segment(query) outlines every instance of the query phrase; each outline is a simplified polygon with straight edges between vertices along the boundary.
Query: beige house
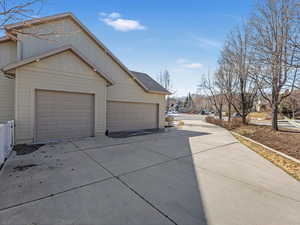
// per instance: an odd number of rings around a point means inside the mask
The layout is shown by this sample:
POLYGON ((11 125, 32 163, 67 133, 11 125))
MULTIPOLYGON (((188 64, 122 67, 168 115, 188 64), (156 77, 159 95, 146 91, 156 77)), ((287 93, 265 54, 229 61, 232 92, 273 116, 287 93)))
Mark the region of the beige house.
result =
POLYGON ((0 38, 0 123, 12 119, 16 120, 16 139, 18 143, 44 142, 63 139, 103 135, 107 132, 117 132, 130 130, 153 129, 164 128, 165 96, 170 93, 146 74, 130 71, 71 13, 65 13, 48 17, 41 18, 5 26, 7 36, 0 38))

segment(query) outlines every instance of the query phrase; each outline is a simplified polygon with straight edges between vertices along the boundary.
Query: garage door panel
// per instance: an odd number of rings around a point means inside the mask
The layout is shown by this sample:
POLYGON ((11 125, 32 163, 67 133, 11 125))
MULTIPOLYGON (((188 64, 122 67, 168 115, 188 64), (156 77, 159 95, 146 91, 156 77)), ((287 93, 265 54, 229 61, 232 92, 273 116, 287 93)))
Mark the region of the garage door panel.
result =
POLYGON ((73 93, 65 92, 43 91, 40 90, 36 92, 36 141, 45 141, 70 138, 85 137, 93 136, 94 132, 94 96, 90 94, 73 93))
POLYGON ((111 101, 107 101, 107 127, 110 132, 114 132, 131 130, 152 129, 158 128, 158 104, 139 103, 117 102, 111 101))

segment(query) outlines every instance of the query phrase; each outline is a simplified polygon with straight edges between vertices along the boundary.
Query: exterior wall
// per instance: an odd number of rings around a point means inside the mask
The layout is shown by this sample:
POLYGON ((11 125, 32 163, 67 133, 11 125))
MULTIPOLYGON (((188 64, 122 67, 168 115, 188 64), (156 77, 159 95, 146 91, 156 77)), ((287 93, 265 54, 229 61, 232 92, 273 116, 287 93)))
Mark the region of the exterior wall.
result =
POLYGON ((36 55, 60 46, 70 44, 76 48, 91 61, 111 77, 116 83, 115 85, 108 87, 107 100, 121 101, 154 103, 159 104, 160 114, 159 122, 160 127, 164 127, 165 95, 151 94, 144 91, 114 60, 101 48, 75 23, 70 18, 61 20, 45 24, 38 25, 26 30, 26 31, 37 32, 61 32, 57 35, 50 36, 46 39, 51 39, 51 41, 47 40, 35 39, 34 37, 24 36, 20 35, 19 39, 22 41, 22 55, 24 58, 36 55))
MULTIPOLYGON (((14 119, 14 89, 15 83, 14 79, 7 78, 0 70, 0 123, 10 120, 14 119)), ((16 47, 16 43, 12 41, 5 41, 7 42, 0 43, 0 68, 5 65, 6 65, 16 60, 16 54, 17 52, 16 47)))
POLYGON ((106 81, 97 74, 93 72, 90 68, 70 52, 66 52, 22 67, 16 71, 16 135, 17 143, 31 143, 34 137, 35 121, 35 89, 52 90, 85 93, 95 94, 95 135, 103 135, 106 129, 106 96, 107 90, 106 85, 106 81))

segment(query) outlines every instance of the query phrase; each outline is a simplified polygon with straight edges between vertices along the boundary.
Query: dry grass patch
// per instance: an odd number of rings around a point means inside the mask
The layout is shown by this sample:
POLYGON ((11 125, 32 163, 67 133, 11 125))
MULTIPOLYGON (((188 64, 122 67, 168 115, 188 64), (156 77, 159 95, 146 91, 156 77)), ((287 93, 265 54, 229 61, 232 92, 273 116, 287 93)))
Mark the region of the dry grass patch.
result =
POLYGON ((184 122, 183 121, 179 121, 178 124, 178 126, 181 126, 179 127, 184 126, 184 122))
POLYGON ((247 116, 251 119, 260 119, 265 120, 269 118, 270 117, 270 113, 266 112, 253 112, 251 113, 247 116))

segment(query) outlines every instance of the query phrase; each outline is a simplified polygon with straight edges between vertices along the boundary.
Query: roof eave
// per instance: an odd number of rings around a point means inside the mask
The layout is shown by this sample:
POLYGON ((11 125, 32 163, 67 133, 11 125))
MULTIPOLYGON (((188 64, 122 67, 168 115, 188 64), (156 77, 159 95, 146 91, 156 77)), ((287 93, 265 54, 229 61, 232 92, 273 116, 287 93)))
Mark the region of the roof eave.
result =
POLYGON ((13 29, 18 29, 31 26, 32 25, 42 24, 43 23, 69 17, 73 19, 83 30, 83 31, 87 33, 87 35, 91 37, 98 46, 104 50, 104 52, 108 54, 129 76, 133 79, 147 92, 147 88, 135 79, 134 75, 130 72, 130 71, 117 57, 99 40, 97 38, 92 32, 90 32, 88 28, 83 24, 80 21, 74 14, 70 12, 65 12, 67 13, 63 13, 50 16, 41 18, 42 19, 33 19, 28 21, 7 25, 6 24, 5 29, 8 33, 13 29))
POLYGON ((159 91, 149 90, 148 88, 147 92, 154 94, 168 95, 172 95, 172 93, 168 91, 164 92, 166 91, 159 91))
POLYGON ((7 36, 0 37, 0 43, 7 42, 7 41, 11 41, 11 38, 10 37, 6 35, 7 36))
POLYGON ((96 73, 104 79, 105 79, 109 87, 110 86, 115 84, 115 82, 111 79, 107 76, 107 75, 94 65, 87 60, 78 50, 74 49, 71 45, 66 45, 68 46, 63 46, 54 50, 47 52, 35 57, 31 57, 27 59, 22 60, 22 61, 10 64, 5 66, 1 69, 4 73, 9 74, 14 74, 16 69, 23 66, 42 60, 49 57, 54 56, 61 53, 66 51, 70 51, 78 57, 84 62, 96 73))
POLYGON ((66 12, 64 13, 57 14, 50 16, 43 17, 41 18, 36 18, 29 20, 16 23, 12 24, 5 25, 4 28, 7 31, 9 31, 13 29, 20 29, 25 27, 29 27, 32 25, 42 24, 43 23, 57 20, 68 17, 73 17, 73 14, 70 12, 66 12))

